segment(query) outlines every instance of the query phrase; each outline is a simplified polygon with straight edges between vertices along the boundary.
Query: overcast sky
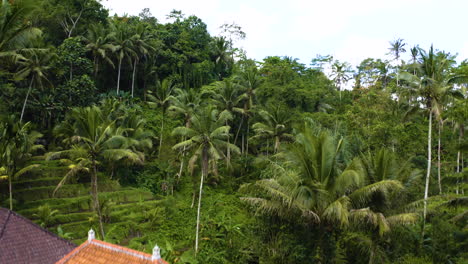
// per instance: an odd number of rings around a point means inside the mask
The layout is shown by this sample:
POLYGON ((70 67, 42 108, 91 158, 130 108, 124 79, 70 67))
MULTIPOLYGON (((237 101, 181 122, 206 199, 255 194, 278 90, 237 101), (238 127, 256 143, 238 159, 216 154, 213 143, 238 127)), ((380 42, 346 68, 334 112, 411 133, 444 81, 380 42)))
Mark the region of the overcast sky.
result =
POLYGON ((459 54, 458 61, 468 58, 467 0, 293 0, 196 0, 171 0, 167 1, 149 0, 103 0, 103 5, 110 9, 110 14, 119 14, 138 15, 143 8, 150 8, 152 14, 161 22, 165 22, 165 17, 173 9, 180 10, 186 15, 196 15, 206 23, 211 34, 217 35, 221 24, 235 22, 243 28, 248 37, 238 45, 245 49, 249 57, 260 60, 267 56, 291 56, 308 65, 317 54, 325 55, 329 54, 342 61, 347 61, 355 65, 366 58, 386 58, 390 41, 399 38, 404 39, 410 47, 417 44, 426 49, 433 43, 435 48, 459 54))

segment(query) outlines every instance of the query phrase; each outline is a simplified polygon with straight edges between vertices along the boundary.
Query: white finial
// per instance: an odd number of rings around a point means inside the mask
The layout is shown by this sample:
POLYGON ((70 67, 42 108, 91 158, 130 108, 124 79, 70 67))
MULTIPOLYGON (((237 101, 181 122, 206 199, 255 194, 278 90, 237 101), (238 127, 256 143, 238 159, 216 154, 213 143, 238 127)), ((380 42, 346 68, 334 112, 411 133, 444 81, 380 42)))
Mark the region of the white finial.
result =
POLYGON ((88 241, 90 241, 94 239, 95 239, 95 233, 93 229, 90 229, 88 233, 88 241))
POLYGON ((155 261, 153 260, 157 260, 161 259, 160 250, 160 249, 156 244, 155 247, 153 249, 152 260, 155 261))

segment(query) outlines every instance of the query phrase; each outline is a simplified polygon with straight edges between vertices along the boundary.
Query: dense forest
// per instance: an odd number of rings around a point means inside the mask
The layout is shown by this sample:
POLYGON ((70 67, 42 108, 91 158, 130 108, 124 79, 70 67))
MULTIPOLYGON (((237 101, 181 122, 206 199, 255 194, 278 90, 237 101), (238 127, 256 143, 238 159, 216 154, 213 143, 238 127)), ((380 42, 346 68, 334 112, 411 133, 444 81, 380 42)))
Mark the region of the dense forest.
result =
POLYGON ((329 56, 317 56, 308 66, 288 56, 272 56, 256 62, 235 45, 247 35, 236 23, 220 25, 220 35, 211 35, 201 18, 175 10, 167 15, 167 22, 162 23, 146 8, 137 16, 111 16, 98 0, 0 0, 0 205, 18 212, 51 231, 78 244, 85 240, 89 228, 93 227, 100 239, 147 252, 157 243, 161 247, 163 259, 174 263, 468 263, 468 196, 467 142, 464 136, 468 123, 468 61, 434 47, 411 45, 402 39, 389 40, 387 60, 368 58, 355 67, 329 56), (411 60, 402 60, 403 53, 411 60))

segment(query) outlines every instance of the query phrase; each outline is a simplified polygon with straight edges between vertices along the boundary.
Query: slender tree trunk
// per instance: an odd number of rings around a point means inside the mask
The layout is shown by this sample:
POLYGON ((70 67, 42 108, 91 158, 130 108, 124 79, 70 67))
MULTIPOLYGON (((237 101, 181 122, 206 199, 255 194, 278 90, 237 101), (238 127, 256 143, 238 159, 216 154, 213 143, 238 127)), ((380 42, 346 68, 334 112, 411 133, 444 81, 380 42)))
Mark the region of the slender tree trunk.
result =
POLYGON ((276 154, 278 151, 280 144, 279 136, 276 136, 275 139, 274 153, 276 154))
POLYGON ((97 78, 98 68, 98 61, 97 56, 94 56, 94 76, 95 80, 97 78))
POLYGON ((248 155, 249 147, 249 119, 247 119, 247 130, 246 134, 247 132, 246 139, 246 145, 245 154, 248 155))
POLYGON ((162 118, 161 127, 160 140, 159 144, 158 157, 160 156, 161 152, 161 150, 163 142, 163 138, 164 122, 165 117, 164 113, 164 109, 163 111, 162 118))
POLYGON ((137 63, 137 59, 135 59, 134 62, 133 72, 132 77, 132 81, 131 96, 133 99, 134 95, 134 89, 135 79, 136 71, 137 63))
POLYGON ((199 232, 201 208, 201 202, 203 186, 203 181, 208 172, 208 150, 204 147, 202 155, 202 175, 201 175, 199 192, 198 203, 197 215, 196 232, 195 251, 195 255, 198 251, 199 233, 199 232))
MULTIPOLYGON (((228 146, 227 151, 227 163, 229 166, 230 162, 230 149, 228 146)), ((228 135, 227 139, 228 145, 230 142, 230 134, 228 131, 228 135)), ((228 126, 228 123, 226 119, 225 125, 228 126)))
POLYGON ((441 177, 441 129, 443 125, 442 121, 439 121, 438 132, 438 169, 438 180, 439 194, 442 194, 441 177))
POLYGON ((27 101, 32 89, 33 79, 32 77, 30 83, 28 90, 25 100, 23 104, 22 110, 19 122, 21 123, 23 119, 24 114, 26 105, 27 103, 27 101))
MULTIPOLYGON (((459 174, 462 170, 461 171, 460 161, 461 157, 461 153, 460 148, 457 152, 457 161, 456 172, 458 177, 458 172, 459 174)), ((459 135, 458 142, 460 145, 462 138, 462 125, 460 125, 460 131, 459 135)), ((457 177, 456 184, 456 194, 459 194, 459 180, 457 177)))
POLYGON ((238 137, 243 123, 244 117, 243 115, 242 115, 240 124, 238 129, 236 133, 235 140, 234 138, 234 143, 232 144, 236 144, 237 142, 238 137))
POLYGON ((429 109, 429 115, 428 136, 428 149, 427 170, 425 186, 424 197, 423 220, 423 224, 422 237, 424 236, 424 231, 427 212, 427 202, 428 198, 429 186, 431 167, 431 154, 432 146, 431 148, 432 132, 432 112, 430 107, 429 109))
POLYGON ((93 159, 93 166, 92 185, 92 194, 94 202, 94 208, 96 211, 98 215, 100 232, 103 240, 105 239, 105 237, 102 220, 102 215, 99 201, 98 192, 97 173, 97 167, 95 159, 93 159))
POLYGON ((122 58, 119 58, 118 73, 117 86, 117 90, 116 88, 117 95, 119 94, 120 82, 121 72, 121 68, 122 58))

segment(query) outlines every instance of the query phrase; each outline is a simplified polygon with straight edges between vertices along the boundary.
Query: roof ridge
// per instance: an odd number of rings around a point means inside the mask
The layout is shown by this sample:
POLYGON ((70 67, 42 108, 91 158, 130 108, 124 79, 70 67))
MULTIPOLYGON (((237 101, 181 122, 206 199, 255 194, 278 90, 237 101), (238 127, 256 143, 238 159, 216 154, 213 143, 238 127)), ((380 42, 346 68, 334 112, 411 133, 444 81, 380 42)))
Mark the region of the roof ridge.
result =
MULTIPOLYGON (((44 232, 50 235, 56 239, 61 240, 72 246, 77 247, 77 245, 71 242, 44 228, 36 224, 27 218, 11 210, 4 208, 0 208, 1 209, 7 210, 9 213, 6 223, 4 226, 4 228, 5 228, 11 215, 13 215, 19 218, 29 224, 35 228, 44 232)), ((3 234, 3 229, 1 234, 0 232, 0 239, 3 234)))
POLYGON ((135 250, 129 248, 99 240, 95 239, 94 239, 89 242, 92 244, 98 246, 117 252, 126 254, 143 259, 152 261, 152 255, 151 255, 147 253, 135 250))
MULTIPOLYGON (((8 216, 7 216, 3 226, 0 231, 0 241, 3 236, 3 234, 9 221, 9 219, 11 215, 11 211, 7 209, 5 209, 8 213, 8 216)), ((4 208, 0 208, 0 209, 4 209, 4 208)))

